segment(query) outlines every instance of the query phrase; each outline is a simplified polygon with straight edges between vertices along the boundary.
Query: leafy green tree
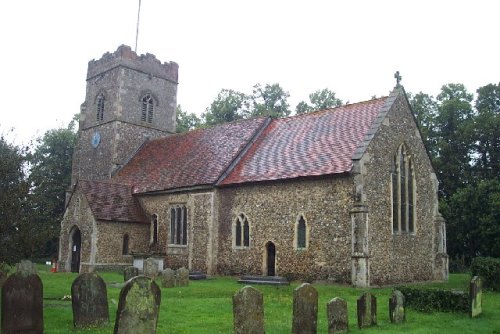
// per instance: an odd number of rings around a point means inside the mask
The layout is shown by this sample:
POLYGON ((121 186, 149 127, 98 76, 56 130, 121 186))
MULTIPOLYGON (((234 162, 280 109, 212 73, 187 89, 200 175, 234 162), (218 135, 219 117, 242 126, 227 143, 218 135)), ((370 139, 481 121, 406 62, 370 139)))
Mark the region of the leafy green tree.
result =
POLYGON ((207 125, 212 125, 226 123, 245 118, 249 112, 248 110, 249 106, 248 96, 240 92, 228 89, 222 89, 219 93, 217 97, 202 116, 202 117, 207 125))
POLYGON ((296 113, 299 114, 306 113, 311 111, 320 110, 336 107, 342 105, 342 101, 335 96, 335 92, 332 91, 327 88, 315 91, 314 93, 309 94, 309 98, 311 105, 310 105, 304 101, 299 102, 296 108, 296 113))
POLYGON ((193 113, 189 113, 182 110, 181 105, 177 105, 176 120, 176 132, 179 133, 185 132, 198 128, 202 126, 202 122, 200 118, 195 114, 193 113))
POLYGON ((251 99, 253 108, 252 111, 252 116, 269 116, 274 118, 285 117, 290 115, 289 105, 287 100, 290 95, 278 84, 276 83, 271 85, 267 84, 264 86, 257 84, 253 87, 253 92, 251 99))
POLYGON ((418 124, 424 142, 428 151, 432 158, 437 157, 437 151, 436 125, 436 117, 438 113, 438 105, 436 100, 431 96, 420 91, 419 93, 414 95, 410 93, 407 94, 409 101, 418 124))
POLYGON ((20 259, 21 255, 19 251, 18 238, 18 233, 19 227, 23 218, 23 206, 25 202, 28 191, 28 185, 26 181, 26 148, 17 146, 7 141, 2 134, 0 137, 0 251, 0 262, 14 263, 20 259))

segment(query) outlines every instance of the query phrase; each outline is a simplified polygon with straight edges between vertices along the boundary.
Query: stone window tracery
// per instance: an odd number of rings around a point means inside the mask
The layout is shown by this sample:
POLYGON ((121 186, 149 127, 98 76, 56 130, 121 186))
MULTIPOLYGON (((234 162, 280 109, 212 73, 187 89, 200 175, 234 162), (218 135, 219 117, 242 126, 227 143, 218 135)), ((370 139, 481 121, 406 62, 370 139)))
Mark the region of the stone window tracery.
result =
POLYGON ((243 214, 239 214, 235 222, 234 229, 234 246, 239 247, 249 247, 250 245, 250 228, 249 223, 247 217, 243 214))
POLYGON ((105 98, 103 94, 102 93, 98 95, 96 101, 96 120, 99 121, 103 121, 104 117, 105 98))
POLYGON ((415 178, 412 157, 408 153, 406 146, 403 143, 398 149, 394 156, 391 175, 392 191, 392 215, 393 233, 414 233, 415 231, 415 189, 415 178))
POLYGON ((153 97, 149 94, 147 94, 142 97, 141 102, 141 119, 143 122, 152 123, 153 119, 154 103, 153 97))
POLYGON ((187 210, 185 205, 177 205, 171 207, 170 214, 171 218, 170 225, 170 233, 169 244, 176 245, 187 245, 187 210))

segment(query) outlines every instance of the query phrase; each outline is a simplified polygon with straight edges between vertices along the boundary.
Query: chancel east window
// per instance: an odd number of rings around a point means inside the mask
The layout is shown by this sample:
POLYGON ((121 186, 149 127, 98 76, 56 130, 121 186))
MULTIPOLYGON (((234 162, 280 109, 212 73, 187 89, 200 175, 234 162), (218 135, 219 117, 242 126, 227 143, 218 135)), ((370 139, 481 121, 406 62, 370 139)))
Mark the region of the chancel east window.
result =
POLYGON ((103 121, 104 117, 104 112, 105 98, 103 94, 99 94, 96 100, 96 120, 99 121, 103 121))
POLYGON ((171 218, 170 227, 170 234, 169 243, 173 245, 187 245, 187 208, 183 205, 177 205, 172 207, 171 206, 170 214, 171 218))
POLYGON ((152 123, 153 119, 153 99, 151 95, 147 94, 141 98, 141 119, 143 122, 152 123))
POLYGON ((406 146, 402 144, 394 155, 392 167, 392 201, 393 233, 414 233, 415 231, 415 185, 415 178, 412 157, 408 153, 406 146))
POLYGON ((250 229, 248 220, 244 214, 240 214, 237 218, 235 222, 234 231, 234 236, 235 246, 238 247, 249 247, 250 243, 250 229))

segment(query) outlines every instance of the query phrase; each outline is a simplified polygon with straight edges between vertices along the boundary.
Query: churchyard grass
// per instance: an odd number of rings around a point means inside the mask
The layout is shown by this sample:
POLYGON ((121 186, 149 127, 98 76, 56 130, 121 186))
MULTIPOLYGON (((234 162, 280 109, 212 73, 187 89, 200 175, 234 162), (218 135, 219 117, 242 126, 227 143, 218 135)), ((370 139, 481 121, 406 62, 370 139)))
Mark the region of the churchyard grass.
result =
MULTIPOLYGON (((399 325, 390 324, 388 312, 388 301, 392 288, 373 288, 369 290, 377 297, 377 327, 360 330, 357 328, 356 307, 356 299, 368 290, 345 286, 318 283, 314 284, 319 296, 318 321, 318 333, 327 333, 326 305, 329 300, 337 296, 346 299, 348 304, 350 332, 377 333, 495 333, 500 334, 500 293, 483 291, 483 315, 471 320, 466 313, 422 313, 411 309, 407 309, 407 322, 399 325)), ((244 286, 236 283, 236 278, 226 277, 216 277, 205 281, 191 281, 189 287, 162 288, 161 305, 157 333, 232 333, 232 295, 244 286)), ((108 285, 108 294, 110 322, 106 327, 73 330, 71 300, 60 300, 71 293, 71 284, 77 275, 72 273, 51 273, 49 266, 39 266, 39 274, 43 282, 45 333, 112 333, 120 289, 118 285, 124 283, 122 274, 105 272, 100 274, 108 285)), ((265 329, 267 333, 291 333, 293 290, 300 284, 295 282, 288 286, 283 287, 263 286, 254 286, 264 294, 265 329)), ((425 285, 463 290, 468 288, 469 274, 452 274, 448 283, 431 283, 425 285)))

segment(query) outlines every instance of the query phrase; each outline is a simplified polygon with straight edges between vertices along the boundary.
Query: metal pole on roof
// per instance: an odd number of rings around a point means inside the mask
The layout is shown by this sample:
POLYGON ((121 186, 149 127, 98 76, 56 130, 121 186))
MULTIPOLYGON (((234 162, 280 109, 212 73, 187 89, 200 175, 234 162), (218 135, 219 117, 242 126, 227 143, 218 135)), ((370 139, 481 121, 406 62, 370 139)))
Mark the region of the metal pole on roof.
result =
POLYGON ((139 0, 138 13, 137 18, 136 35, 135 46, 135 50, 133 50, 137 53, 138 36, 139 32, 139 24, 140 12, 141 4, 141 0, 139 0))

